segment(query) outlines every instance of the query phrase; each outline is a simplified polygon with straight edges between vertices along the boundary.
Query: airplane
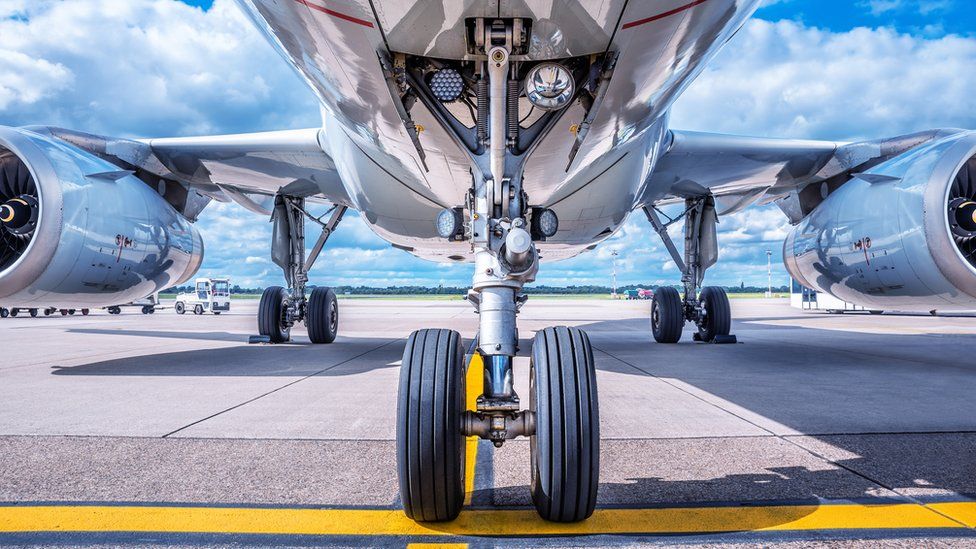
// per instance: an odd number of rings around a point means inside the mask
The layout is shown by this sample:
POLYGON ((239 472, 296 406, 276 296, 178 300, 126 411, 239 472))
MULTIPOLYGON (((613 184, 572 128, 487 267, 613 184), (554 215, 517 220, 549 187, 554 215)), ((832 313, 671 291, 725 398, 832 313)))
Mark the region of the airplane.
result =
POLYGON ((794 227, 783 245, 786 268, 801 284, 870 309, 926 310, 976 309, 976 132, 947 128, 860 142, 757 138, 682 131, 669 126, 670 107, 755 11, 760 0, 518 0, 239 0, 240 7, 318 96, 323 120, 320 128, 230 136, 124 139, 47 126, 0 128, 0 302, 9 307, 99 307, 128 302, 189 280, 202 264, 203 242, 193 223, 211 201, 232 202, 273 220, 271 257, 284 273, 285 285, 266 288, 259 305, 258 332, 269 343, 287 342, 293 326, 303 322, 314 345, 334 342, 340 318, 334 291, 319 286, 306 295, 309 270, 348 209, 357 210, 372 230, 395 247, 430 260, 473 264, 472 285, 467 297, 480 316, 474 351, 483 358, 486 374, 476 410, 465 411, 465 367, 461 335, 454 330, 428 329, 411 333, 404 348, 397 407, 397 462, 403 511, 419 522, 457 518, 464 501, 465 436, 478 436, 499 446, 511 438, 530 437, 531 497, 540 516, 548 521, 581 522, 595 510, 599 473, 599 422, 595 365, 589 338, 579 327, 555 326, 537 332, 532 342, 529 405, 524 409, 513 387, 513 359, 520 350, 516 318, 542 262, 569 258, 596 247, 638 210, 659 234, 681 273, 683 292, 664 286, 653 294, 650 335, 661 344, 676 344, 688 322, 701 343, 731 340, 730 302, 722 288, 703 286, 705 271, 718 262, 717 219, 753 205, 776 204, 794 227), (684 225, 684 246, 676 246, 666 229, 676 222, 684 225), (322 229, 306 254, 306 223, 322 229), (325 215, 313 216, 309 204, 332 205, 325 215), (668 217, 661 207, 680 204, 680 215, 668 217))

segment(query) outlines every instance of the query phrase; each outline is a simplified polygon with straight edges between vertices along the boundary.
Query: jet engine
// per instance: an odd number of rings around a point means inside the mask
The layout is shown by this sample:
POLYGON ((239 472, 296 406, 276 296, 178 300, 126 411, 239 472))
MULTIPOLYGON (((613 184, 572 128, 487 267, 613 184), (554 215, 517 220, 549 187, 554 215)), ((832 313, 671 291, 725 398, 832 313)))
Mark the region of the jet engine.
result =
POLYGON ((0 127, 0 305, 7 307, 98 307, 127 303, 192 278, 203 260, 203 243, 198 231, 153 189, 132 173, 61 141, 22 129, 0 127))
POLYGON ((858 174, 831 194, 794 228, 784 244, 784 259, 787 269, 795 279, 806 286, 869 309, 917 311, 942 310, 976 310, 976 132, 961 132, 930 142, 858 174))

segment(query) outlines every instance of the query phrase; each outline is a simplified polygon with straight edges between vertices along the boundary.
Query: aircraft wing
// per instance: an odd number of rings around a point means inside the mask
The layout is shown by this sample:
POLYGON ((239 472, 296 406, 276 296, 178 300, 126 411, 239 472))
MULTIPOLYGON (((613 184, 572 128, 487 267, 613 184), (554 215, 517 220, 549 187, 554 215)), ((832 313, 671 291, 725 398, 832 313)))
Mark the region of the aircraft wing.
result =
MULTIPOLYGON (((190 191, 220 201, 233 201, 254 212, 270 215, 273 196, 280 191, 296 196, 304 196, 312 200, 350 205, 350 200, 342 184, 333 160, 322 148, 321 130, 317 128, 249 134, 136 140, 105 137, 64 129, 47 127, 31 129, 49 134, 127 169, 133 170, 145 180, 147 175, 181 183, 190 191)), ((184 212, 190 219, 195 218, 199 211, 184 212)))
POLYGON ((720 214, 733 213, 753 204, 767 204, 775 201, 795 223, 803 216, 793 203, 800 200, 799 194, 813 184, 841 185, 858 173, 931 140, 960 130, 932 130, 898 137, 859 142, 841 142, 762 138, 680 131, 672 131, 669 145, 649 177, 643 202, 662 204, 679 202, 688 197, 713 194, 720 214))

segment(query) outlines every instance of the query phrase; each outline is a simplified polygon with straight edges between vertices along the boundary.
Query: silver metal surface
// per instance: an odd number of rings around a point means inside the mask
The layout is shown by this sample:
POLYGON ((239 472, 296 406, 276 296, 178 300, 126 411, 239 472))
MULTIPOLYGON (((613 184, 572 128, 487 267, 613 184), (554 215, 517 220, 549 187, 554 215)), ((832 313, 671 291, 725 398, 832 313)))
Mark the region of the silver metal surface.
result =
POLYGON ((502 188, 505 172, 507 141, 507 119, 508 115, 507 94, 509 63, 509 53, 504 47, 495 47, 488 51, 489 103, 489 136, 490 162, 493 190, 493 202, 497 205, 501 203, 502 197, 502 188))
POLYGON ((18 129, 0 128, 0 147, 14 153, 29 169, 38 188, 40 207, 38 226, 29 246, 18 260, 0 273, 0 301, 6 307, 49 306, 54 303, 61 307, 100 307, 129 302, 181 283, 192 277, 202 262, 203 243, 199 233, 154 190, 128 172, 108 179, 97 175, 118 171, 117 167, 86 152, 53 138, 18 129))
POLYGON ((846 301, 877 310, 971 310, 976 302, 976 268, 965 259, 953 240, 947 214, 949 189, 956 175, 976 154, 976 132, 963 132, 934 141, 879 165, 845 184, 833 193, 791 232, 784 245, 784 257, 789 273, 806 286, 826 292, 846 301))

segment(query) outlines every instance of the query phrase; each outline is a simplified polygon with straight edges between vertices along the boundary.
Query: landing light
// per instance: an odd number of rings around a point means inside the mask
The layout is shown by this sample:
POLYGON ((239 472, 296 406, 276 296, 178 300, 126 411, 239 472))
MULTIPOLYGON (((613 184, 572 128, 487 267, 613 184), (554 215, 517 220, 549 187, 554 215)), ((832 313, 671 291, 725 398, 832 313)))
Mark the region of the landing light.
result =
POLYGON ((535 240, 542 240, 554 236, 558 230, 558 218, 556 214, 553 210, 545 208, 534 208, 533 212, 531 225, 533 238, 535 240))
POLYGON ((564 107, 570 103, 574 94, 574 80, 571 72, 565 67, 556 63, 542 63, 532 68, 527 75, 525 81, 526 96, 533 105, 544 110, 556 110, 564 107))
POLYGON ((429 85, 432 92, 435 97, 442 102, 451 102, 456 100, 461 96, 463 89, 463 80, 461 75, 454 69, 447 68, 438 70, 430 77, 429 85))
POLYGON ((449 208, 441 211, 438 215, 436 221, 436 229, 439 236, 452 240, 462 240, 464 235, 463 212, 462 208, 449 208))

